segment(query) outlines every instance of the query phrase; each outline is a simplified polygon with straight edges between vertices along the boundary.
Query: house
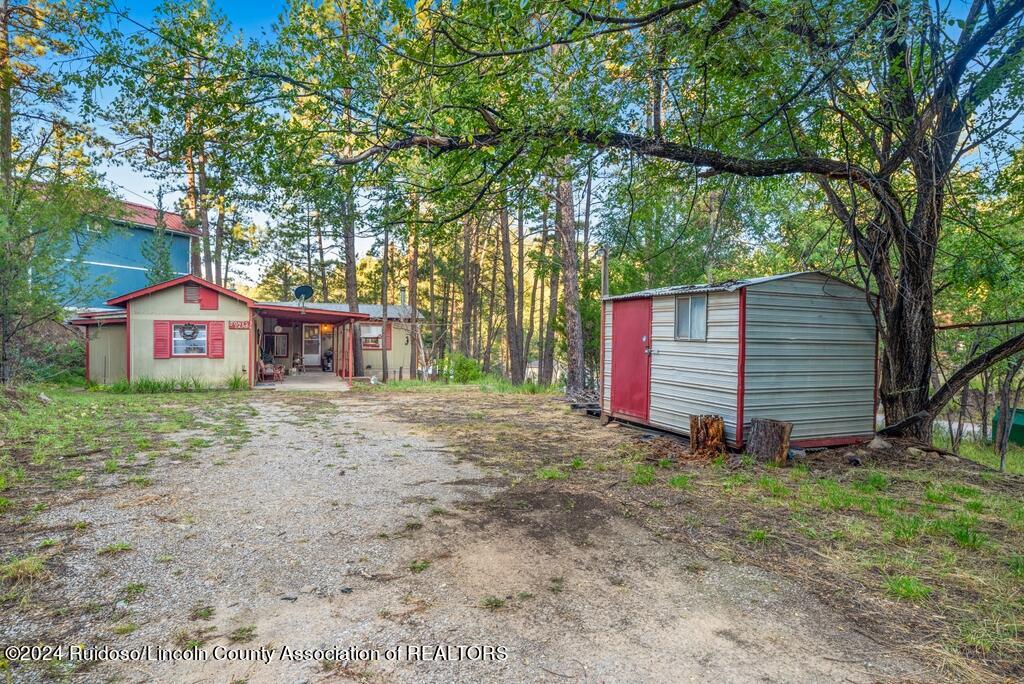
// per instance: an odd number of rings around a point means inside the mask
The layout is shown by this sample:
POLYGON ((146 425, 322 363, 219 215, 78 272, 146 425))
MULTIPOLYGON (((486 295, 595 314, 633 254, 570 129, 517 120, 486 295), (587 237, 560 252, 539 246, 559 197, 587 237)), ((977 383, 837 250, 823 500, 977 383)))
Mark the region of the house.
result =
POLYGON ((753 418, 769 418, 793 423, 792 445, 805 447, 839 445, 867 439, 873 434, 877 393, 877 330, 869 296, 861 289, 818 272, 801 272, 725 283, 668 287, 603 298, 602 319, 600 402, 602 414, 687 435, 690 415, 715 414, 724 417, 727 443, 741 449, 753 418))
MULTIPOLYGON (((368 319, 360 322, 359 329, 363 366, 356 376, 381 378, 383 367, 383 355, 387 354, 389 378, 408 377, 412 361, 413 309, 407 305, 388 305, 386 326, 383 320, 383 307, 379 304, 359 303, 359 312, 368 315, 368 319)), ((274 357, 278 359, 292 357, 301 342, 297 331, 292 331, 287 335, 278 332, 273 339, 264 338, 264 348, 272 350, 274 357)), ((311 303, 306 305, 324 310, 348 313, 349 305, 341 303, 311 303)), ((296 305, 296 302, 261 302, 260 305, 296 305)), ((417 320, 422 321, 426 316, 416 311, 417 320)), ((309 351, 312 355, 316 351, 311 347, 309 351)))
MULTIPOLYGON (((157 209, 140 204, 122 201, 120 216, 114 219, 115 229, 104 236, 93 239, 84 233, 73 242, 72 251, 66 258, 70 261, 80 259, 85 269, 85 281, 91 285, 97 283, 99 292, 89 301, 71 302, 77 307, 100 307, 105 299, 117 293, 133 291, 147 286, 150 263, 143 250, 150 240, 157 225, 157 209)), ((193 240, 198 238, 197 230, 188 226, 179 214, 164 211, 164 222, 168 236, 171 265, 177 275, 190 273, 190 256, 193 240)))
POLYGON ((320 373, 322 354, 330 349, 333 356, 332 373, 340 379, 350 379, 355 372, 351 351, 354 341, 354 321, 368 319, 368 314, 319 309, 312 305, 303 306, 256 302, 240 294, 192 275, 186 275, 165 282, 141 288, 110 299, 105 303, 113 309, 84 311, 69 322, 86 330, 86 380, 102 384, 143 379, 198 379, 209 385, 221 385, 234 378, 243 378, 251 387, 258 379, 255 373, 262 355, 261 344, 267 337, 299 330, 303 353, 308 352, 306 368, 320 373))

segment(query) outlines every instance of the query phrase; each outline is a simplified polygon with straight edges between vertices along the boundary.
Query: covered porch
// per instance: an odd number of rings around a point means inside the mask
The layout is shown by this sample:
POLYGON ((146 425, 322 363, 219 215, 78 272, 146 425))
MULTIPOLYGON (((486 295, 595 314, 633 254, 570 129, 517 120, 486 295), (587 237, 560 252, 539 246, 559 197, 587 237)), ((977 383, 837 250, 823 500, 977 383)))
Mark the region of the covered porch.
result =
POLYGON ((355 371, 353 353, 354 333, 353 326, 355 322, 367 318, 366 314, 317 309, 315 305, 299 306, 286 306, 278 304, 254 303, 252 307, 252 362, 254 370, 254 386, 280 389, 337 391, 347 389, 355 371))

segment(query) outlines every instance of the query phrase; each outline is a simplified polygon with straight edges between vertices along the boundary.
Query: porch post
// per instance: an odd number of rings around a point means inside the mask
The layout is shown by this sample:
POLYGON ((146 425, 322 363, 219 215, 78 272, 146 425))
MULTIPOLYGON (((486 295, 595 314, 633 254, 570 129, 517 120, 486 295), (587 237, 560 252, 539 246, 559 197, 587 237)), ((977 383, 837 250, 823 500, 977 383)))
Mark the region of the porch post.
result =
POLYGON ((348 344, 349 348, 348 361, 348 365, 349 381, 351 382, 354 378, 354 336, 353 338, 354 321, 350 321, 348 328, 348 344))

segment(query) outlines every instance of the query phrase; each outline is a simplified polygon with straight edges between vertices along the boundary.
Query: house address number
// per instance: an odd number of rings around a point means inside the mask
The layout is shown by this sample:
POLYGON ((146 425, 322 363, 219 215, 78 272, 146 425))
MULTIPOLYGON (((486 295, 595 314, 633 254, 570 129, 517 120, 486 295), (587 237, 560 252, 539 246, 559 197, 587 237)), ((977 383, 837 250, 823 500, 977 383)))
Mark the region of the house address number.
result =
POLYGON ((236 330, 248 330, 250 327, 250 320, 234 320, 229 322, 229 329, 236 330))

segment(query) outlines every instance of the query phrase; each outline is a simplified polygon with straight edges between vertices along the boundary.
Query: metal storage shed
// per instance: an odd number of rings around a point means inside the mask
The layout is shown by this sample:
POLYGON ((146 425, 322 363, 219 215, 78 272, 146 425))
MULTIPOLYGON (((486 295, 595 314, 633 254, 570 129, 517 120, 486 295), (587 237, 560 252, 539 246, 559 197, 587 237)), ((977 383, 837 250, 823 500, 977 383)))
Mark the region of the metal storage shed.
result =
POLYGON ((602 299, 601 414, 688 435, 690 414, 716 414, 724 417, 727 443, 741 449, 745 431, 754 417, 794 422, 791 444, 804 447, 841 445, 868 439, 874 432, 877 401, 877 329, 868 294, 862 289, 819 272, 812 271, 712 284, 665 287, 602 299))

